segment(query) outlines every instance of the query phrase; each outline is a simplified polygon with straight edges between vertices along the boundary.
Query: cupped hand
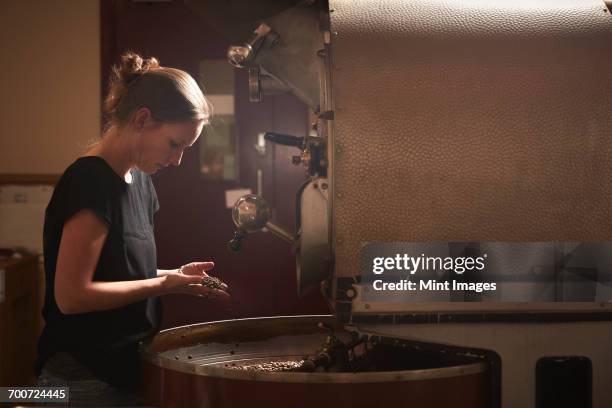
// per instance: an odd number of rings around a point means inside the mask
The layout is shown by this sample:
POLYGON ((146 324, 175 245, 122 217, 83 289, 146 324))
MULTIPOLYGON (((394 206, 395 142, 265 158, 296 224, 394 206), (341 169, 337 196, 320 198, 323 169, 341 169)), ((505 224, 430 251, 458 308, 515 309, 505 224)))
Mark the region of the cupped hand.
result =
MULTIPOLYGON (((200 276, 204 279, 210 276, 205 272, 211 270, 214 266, 214 262, 195 262, 184 265, 180 268, 179 268, 178 272, 183 274, 196 276, 200 276)), ((209 281, 212 281, 212 287, 214 289, 218 289, 227 293, 228 285, 214 277, 210 277, 209 281)), ((206 281, 203 281, 204 286, 211 287, 206 281)))
POLYGON ((209 287, 202 284, 202 275, 190 275, 179 273, 166 275, 164 278, 164 292, 168 294, 189 294, 201 297, 213 299, 229 299, 229 294, 222 290, 209 288, 209 287))
POLYGON ((170 293, 181 293, 194 295, 205 298, 226 300, 230 298, 227 292, 228 286, 223 282, 219 288, 213 288, 208 285, 203 284, 203 279, 209 276, 206 272, 214 267, 214 262, 194 262, 184 265, 178 269, 177 273, 167 275, 165 283, 166 287, 170 293))

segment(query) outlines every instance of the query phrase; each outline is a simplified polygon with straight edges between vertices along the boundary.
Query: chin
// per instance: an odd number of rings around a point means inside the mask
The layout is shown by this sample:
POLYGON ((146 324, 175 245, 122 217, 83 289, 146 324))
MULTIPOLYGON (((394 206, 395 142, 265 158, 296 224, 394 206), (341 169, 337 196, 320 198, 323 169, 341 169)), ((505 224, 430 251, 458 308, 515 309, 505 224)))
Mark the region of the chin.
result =
POLYGON ((136 168, 142 172, 147 174, 150 175, 157 173, 160 169, 156 166, 153 165, 149 166, 141 166, 137 165, 136 168))

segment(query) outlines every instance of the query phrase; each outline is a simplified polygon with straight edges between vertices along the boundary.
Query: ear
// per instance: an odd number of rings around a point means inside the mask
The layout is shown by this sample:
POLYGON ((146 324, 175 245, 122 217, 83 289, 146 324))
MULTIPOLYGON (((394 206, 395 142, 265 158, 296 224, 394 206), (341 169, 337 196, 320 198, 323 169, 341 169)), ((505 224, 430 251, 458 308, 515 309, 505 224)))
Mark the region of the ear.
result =
POLYGON ((145 107, 142 107, 135 112, 132 118, 132 122, 134 126, 135 126, 137 130, 142 130, 147 122, 148 121, 152 118, 152 117, 151 113, 149 109, 145 107))

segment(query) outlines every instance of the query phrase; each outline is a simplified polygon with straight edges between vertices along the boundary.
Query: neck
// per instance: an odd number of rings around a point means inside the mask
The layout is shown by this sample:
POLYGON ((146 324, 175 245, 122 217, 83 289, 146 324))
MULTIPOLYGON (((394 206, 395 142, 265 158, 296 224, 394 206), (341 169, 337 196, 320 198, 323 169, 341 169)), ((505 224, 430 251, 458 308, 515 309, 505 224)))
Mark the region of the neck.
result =
POLYGON ((94 155, 102 157, 118 175, 124 178, 129 182, 131 178, 130 169, 135 166, 135 161, 132 156, 131 139, 125 130, 115 127, 111 127, 104 135, 101 142, 88 151, 86 155, 94 155))

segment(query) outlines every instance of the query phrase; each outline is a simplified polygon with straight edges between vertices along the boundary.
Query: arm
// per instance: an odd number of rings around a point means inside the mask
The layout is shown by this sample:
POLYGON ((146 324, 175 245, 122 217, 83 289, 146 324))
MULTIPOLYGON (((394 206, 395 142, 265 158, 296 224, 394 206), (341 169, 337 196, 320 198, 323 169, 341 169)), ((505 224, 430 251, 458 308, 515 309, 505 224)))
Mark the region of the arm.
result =
POLYGON ((55 280, 55 297, 59 308, 64 314, 81 313, 117 308, 149 297, 172 293, 208 294, 209 290, 200 285, 201 277, 178 274, 169 274, 150 279, 132 281, 100 282, 92 280, 102 249, 108 234, 108 226, 91 211, 86 209, 80 211, 68 220, 64 226, 57 260, 55 280))
POLYGON ((176 274, 179 273, 179 269, 169 269, 171 270, 158 269, 157 272, 157 277, 161 277, 172 274, 176 274))

